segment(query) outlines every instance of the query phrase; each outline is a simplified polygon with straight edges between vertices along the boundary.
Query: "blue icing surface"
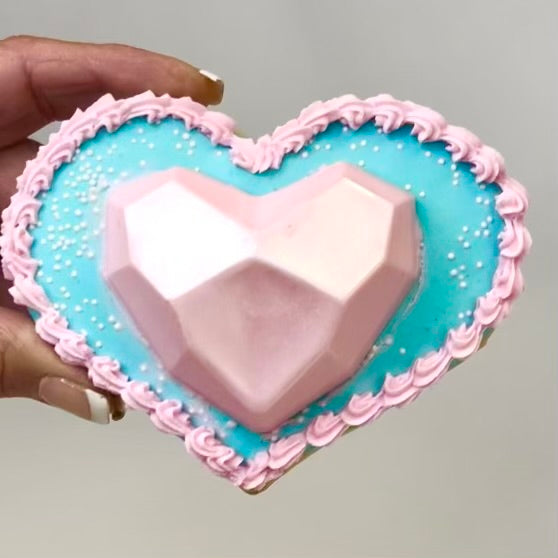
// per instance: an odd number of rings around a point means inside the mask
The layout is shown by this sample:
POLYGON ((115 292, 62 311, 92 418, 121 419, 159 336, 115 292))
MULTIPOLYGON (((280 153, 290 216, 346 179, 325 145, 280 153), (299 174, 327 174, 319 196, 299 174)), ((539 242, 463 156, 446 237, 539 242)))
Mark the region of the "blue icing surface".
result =
POLYGON ((489 290, 497 263, 498 245, 497 238, 503 224, 495 210, 494 198, 501 190, 494 184, 477 184, 468 164, 453 164, 442 142, 420 144, 407 126, 386 135, 369 123, 354 131, 335 123, 299 153, 286 156, 280 169, 256 175, 235 167, 230 161, 227 148, 213 146, 203 134, 185 129, 182 121, 167 119, 156 125, 138 117, 111 134, 103 130, 82 145, 71 163, 63 165, 55 174, 50 191, 39 196, 43 203, 34 235, 32 256, 42 262, 36 278, 54 304, 68 320, 72 329, 85 333, 89 344, 97 354, 109 355, 120 362, 123 372, 135 379, 149 382, 161 397, 180 399, 192 415, 194 424, 211 426, 225 442, 247 459, 268 446, 269 438, 250 432, 169 378, 139 338, 125 313, 106 286, 99 272, 98 258, 102 248, 102 217, 104 200, 109 189, 140 176, 177 166, 195 170, 254 195, 263 195, 286 186, 332 162, 347 161, 414 195, 424 243, 422 277, 409 294, 375 344, 376 354, 354 377, 326 399, 314 403, 282 428, 278 435, 293 433, 305 427, 311 418, 325 410, 340 411, 354 393, 380 390, 387 373, 395 375, 405 372, 415 359, 442 346, 449 329, 471 321, 476 299, 489 290))

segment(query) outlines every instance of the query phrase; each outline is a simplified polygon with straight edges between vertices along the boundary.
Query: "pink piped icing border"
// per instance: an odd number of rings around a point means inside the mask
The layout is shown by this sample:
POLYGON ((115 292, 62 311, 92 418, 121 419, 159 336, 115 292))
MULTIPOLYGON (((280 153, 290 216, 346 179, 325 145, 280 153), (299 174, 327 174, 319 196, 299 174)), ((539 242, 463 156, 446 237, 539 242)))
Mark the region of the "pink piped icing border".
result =
POLYGON ((387 409, 404 405, 415 399, 421 391, 442 377, 454 362, 464 360, 479 349, 485 331, 495 327, 509 312, 510 304, 524 288, 519 266, 532 241, 523 221, 528 204, 524 188, 506 173, 501 155, 465 129, 447 124, 441 115, 428 108, 383 94, 363 100, 350 95, 311 104, 297 117, 256 141, 235 136, 233 120, 222 113, 211 111, 188 98, 157 97, 148 92, 128 99, 116 100, 108 94, 84 111, 78 110, 39 150, 37 157, 26 165, 10 205, 4 212, 0 245, 4 275, 14 282, 10 290, 15 302, 41 313, 35 327, 41 338, 53 345, 57 354, 67 363, 86 367, 95 386, 121 395, 128 407, 146 412, 159 430, 182 438, 188 451, 205 463, 212 471, 248 491, 260 491, 300 460, 307 450, 327 446, 351 427, 357 427, 375 420, 387 409), (387 133, 409 123, 420 142, 444 141, 453 161, 469 162, 478 182, 496 182, 502 190, 496 200, 496 209, 505 224, 499 239, 500 256, 491 291, 477 300, 473 323, 450 331, 444 346, 418 359, 406 373, 396 376, 388 375, 381 392, 355 395, 338 415, 328 411, 314 419, 304 431, 272 443, 268 450, 247 461, 217 439, 213 431, 205 427, 194 427, 179 401, 161 399, 146 383, 130 380, 120 371, 119 363, 107 356, 96 356, 82 335, 69 329, 67 320, 58 313, 34 278, 38 263, 30 255, 32 238, 27 229, 36 222, 41 203, 36 198, 40 192, 49 189, 55 171, 65 162, 69 162, 78 146, 104 128, 112 132, 127 121, 141 115, 153 123, 170 116, 182 120, 187 128, 196 128, 209 137, 212 143, 230 147, 232 160, 238 166, 255 173, 278 167, 287 153, 300 151, 314 136, 336 120, 355 130, 371 119, 387 133))

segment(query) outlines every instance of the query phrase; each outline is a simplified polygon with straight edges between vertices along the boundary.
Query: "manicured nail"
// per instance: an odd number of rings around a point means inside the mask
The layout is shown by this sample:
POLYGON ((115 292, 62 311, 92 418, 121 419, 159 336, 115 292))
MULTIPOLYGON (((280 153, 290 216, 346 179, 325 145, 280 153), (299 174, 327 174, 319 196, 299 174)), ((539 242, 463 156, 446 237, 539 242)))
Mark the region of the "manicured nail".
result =
POLYGON ((218 82, 222 81, 220 77, 213 73, 207 70, 201 69, 199 71, 200 74, 214 82, 218 82))
POLYGON ((53 377, 44 377, 39 384, 39 395, 40 399, 51 406, 59 408, 87 420, 100 424, 108 424, 110 415, 109 406, 107 399, 99 393, 88 388, 69 381, 63 378, 53 377))

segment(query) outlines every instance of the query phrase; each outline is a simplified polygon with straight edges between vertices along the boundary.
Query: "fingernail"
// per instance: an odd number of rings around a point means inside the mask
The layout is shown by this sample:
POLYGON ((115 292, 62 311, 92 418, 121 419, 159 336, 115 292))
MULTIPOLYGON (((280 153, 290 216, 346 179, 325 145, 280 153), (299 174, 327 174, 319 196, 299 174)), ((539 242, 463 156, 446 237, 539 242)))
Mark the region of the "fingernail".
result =
POLYGON ((220 77, 213 73, 207 70, 201 69, 199 71, 200 74, 214 82, 218 82, 222 81, 220 77))
POLYGON ((39 385, 39 395, 40 399, 51 406, 59 408, 86 420, 100 424, 109 424, 109 405, 106 397, 95 391, 84 386, 78 385, 63 378, 53 377, 47 377, 42 379, 39 385))

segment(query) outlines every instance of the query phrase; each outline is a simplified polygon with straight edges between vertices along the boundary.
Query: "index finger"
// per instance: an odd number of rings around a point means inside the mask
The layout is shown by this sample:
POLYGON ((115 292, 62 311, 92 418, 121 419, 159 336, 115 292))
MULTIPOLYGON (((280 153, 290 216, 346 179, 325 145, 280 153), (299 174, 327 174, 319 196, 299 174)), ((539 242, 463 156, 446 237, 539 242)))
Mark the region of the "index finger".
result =
POLYGON ((13 37, 0 42, 0 147, 15 143, 52 121, 68 119, 77 108, 85 108, 105 93, 110 93, 117 98, 127 97, 149 90, 158 95, 166 93, 176 97, 188 96, 203 104, 216 104, 220 102, 223 92, 223 82, 208 72, 202 72, 190 64, 171 57, 124 45, 110 44, 89 44, 30 37, 13 37))

